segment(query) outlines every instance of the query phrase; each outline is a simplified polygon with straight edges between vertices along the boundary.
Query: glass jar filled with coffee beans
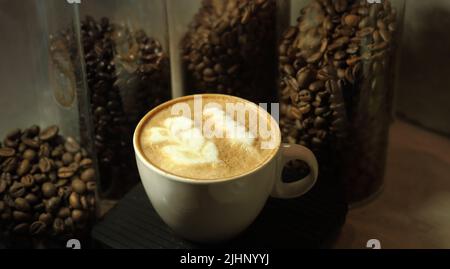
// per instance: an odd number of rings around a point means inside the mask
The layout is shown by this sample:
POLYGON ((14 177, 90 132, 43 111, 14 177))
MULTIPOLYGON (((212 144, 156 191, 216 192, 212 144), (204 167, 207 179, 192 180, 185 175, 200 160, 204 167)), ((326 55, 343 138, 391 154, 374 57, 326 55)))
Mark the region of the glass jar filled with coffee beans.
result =
POLYGON ((290 4, 291 12, 291 25, 283 30, 278 46, 280 115, 283 137, 286 142, 299 143, 311 148, 317 155, 321 164, 322 177, 332 180, 344 180, 347 198, 352 203, 365 200, 382 188, 389 127, 392 117, 395 75, 405 1, 397 0, 370 1, 364 0, 291 0, 290 4))
POLYGON ((178 95, 201 93, 221 93, 242 97, 257 103, 264 102, 273 102, 276 98, 276 64, 277 4, 286 1, 264 0, 168 0, 167 4, 171 50, 172 80, 174 92, 178 95))
POLYGON ((85 140, 93 141, 99 169, 101 195, 108 198, 119 198, 139 181, 132 144, 133 131, 139 120, 150 110, 159 104, 171 98, 169 60, 167 52, 167 38, 164 0, 143 0, 133 1, 133 6, 125 1, 112 1, 95 1, 87 2, 80 6, 81 21, 76 22, 75 27, 79 28, 79 35, 75 39, 70 35, 72 25, 60 30, 50 36, 51 52, 53 65, 63 72, 67 65, 77 61, 76 56, 79 48, 83 51, 82 60, 83 71, 82 78, 87 82, 78 89, 79 95, 87 95, 87 108, 80 111, 80 120, 87 121, 81 126, 92 126, 91 130, 83 130, 85 140), (63 55, 70 61, 61 61, 63 55))
MULTIPOLYGON (((56 55, 58 68, 54 65, 47 33, 63 25, 70 25, 76 18, 73 8, 64 1, 49 0, 38 2, 1 2, 0 9, 8 11, 9 16, 0 16, 0 31, 3 35, 3 41, 0 45, 0 78, 2 85, 0 92, 0 248, 65 248, 69 239, 78 239, 84 248, 90 248, 90 229, 99 215, 100 207, 97 192, 97 178, 98 172, 92 144, 82 138, 81 130, 88 128, 80 122, 80 113, 83 109, 84 96, 77 96, 77 90, 81 84, 80 50, 62 50, 56 55), (68 61, 67 55, 71 56, 73 60, 68 61)), ((72 28, 66 32, 66 38, 76 39, 76 30, 72 28)))

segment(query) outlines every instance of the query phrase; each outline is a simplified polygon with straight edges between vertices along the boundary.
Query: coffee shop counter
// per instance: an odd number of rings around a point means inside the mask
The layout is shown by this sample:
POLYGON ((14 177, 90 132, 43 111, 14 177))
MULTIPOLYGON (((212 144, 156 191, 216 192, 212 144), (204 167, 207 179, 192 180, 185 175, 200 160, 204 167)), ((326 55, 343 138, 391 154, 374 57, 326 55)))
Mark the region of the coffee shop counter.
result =
POLYGON ((384 188, 374 200, 367 204, 351 209, 337 241, 334 245, 335 248, 365 248, 369 239, 379 239, 382 248, 450 248, 450 194, 450 139, 425 130, 398 120, 391 128, 388 161, 384 188))

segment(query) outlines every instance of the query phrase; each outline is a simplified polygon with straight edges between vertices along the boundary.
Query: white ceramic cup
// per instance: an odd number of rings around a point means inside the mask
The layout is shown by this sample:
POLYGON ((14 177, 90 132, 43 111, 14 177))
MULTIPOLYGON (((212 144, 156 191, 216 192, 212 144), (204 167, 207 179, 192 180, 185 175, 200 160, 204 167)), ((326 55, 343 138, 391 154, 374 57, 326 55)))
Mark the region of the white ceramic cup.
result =
MULTIPOLYGON (((139 173, 146 192, 155 210, 167 225, 176 233, 186 239, 199 242, 210 243, 217 242, 233 238, 246 229, 255 219, 263 208, 269 196, 277 198, 295 198, 303 195, 313 187, 318 177, 318 163, 313 153, 308 149, 299 145, 288 145, 279 143, 272 157, 258 168, 246 174, 227 179, 205 180, 197 180, 185 178, 168 173, 151 164, 144 156, 139 145, 139 133, 145 122, 155 114, 158 107, 148 113, 141 121, 136 128, 133 141, 139 173), (286 183, 281 180, 282 171, 287 162, 296 159, 302 160, 310 166, 310 174, 301 180, 290 183, 286 183)), ((279 128, 275 120, 271 117, 274 123, 279 137, 277 141, 281 141, 281 136, 279 128)), ((168 102, 174 104, 186 96, 168 102)), ((168 104, 163 104, 159 107, 166 107, 168 104)))

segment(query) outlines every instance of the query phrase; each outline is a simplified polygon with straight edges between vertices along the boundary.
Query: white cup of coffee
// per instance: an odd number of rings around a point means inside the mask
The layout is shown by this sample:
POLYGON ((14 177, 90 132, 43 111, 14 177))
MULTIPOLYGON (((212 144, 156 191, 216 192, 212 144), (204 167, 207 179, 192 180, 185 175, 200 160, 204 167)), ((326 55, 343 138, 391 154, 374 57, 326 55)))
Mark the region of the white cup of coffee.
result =
POLYGON ((174 232, 186 239, 199 242, 211 243, 231 239, 245 230, 258 216, 270 196, 278 198, 293 198, 301 196, 310 190, 316 182, 318 174, 318 165, 314 154, 303 146, 282 144, 280 130, 276 120, 264 109, 246 100, 237 97, 215 94, 203 94, 201 95, 181 97, 167 102, 150 111, 139 123, 134 134, 134 146, 138 168, 143 185, 150 200, 157 213, 174 232), (298 181, 288 183, 282 182, 281 175, 285 163, 297 159, 302 160, 310 166, 310 174, 298 181))

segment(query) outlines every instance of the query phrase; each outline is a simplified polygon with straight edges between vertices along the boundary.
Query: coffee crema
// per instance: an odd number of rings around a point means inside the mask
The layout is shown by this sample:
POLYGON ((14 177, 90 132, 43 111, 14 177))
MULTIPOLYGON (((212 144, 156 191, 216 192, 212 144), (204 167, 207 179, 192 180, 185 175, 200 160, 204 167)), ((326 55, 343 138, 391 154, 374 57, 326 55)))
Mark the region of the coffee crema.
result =
POLYGON ((138 129, 138 142, 142 153, 149 162, 158 168, 168 173, 185 178, 203 180, 227 179, 251 172, 266 163, 277 152, 280 142, 280 133, 277 124, 267 112, 253 103, 236 97, 211 94, 206 94, 179 98, 166 103, 156 108, 146 116, 138 129))

